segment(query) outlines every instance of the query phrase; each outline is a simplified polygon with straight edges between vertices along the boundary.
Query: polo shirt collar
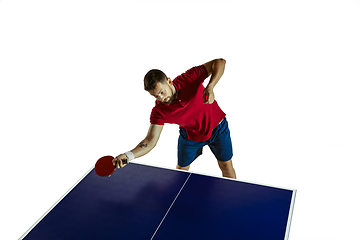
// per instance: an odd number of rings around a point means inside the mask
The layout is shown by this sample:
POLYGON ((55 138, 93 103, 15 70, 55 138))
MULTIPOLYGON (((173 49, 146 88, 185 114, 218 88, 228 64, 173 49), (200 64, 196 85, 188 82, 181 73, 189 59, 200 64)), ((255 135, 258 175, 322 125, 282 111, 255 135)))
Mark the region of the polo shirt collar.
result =
POLYGON ((171 104, 173 105, 174 103, 178 103, 182 106, 183 106, 181 96, 181 85, 176 82, 178 81, 173 81, 173 84, 175 88, 177 96, 177 99, 171 104))

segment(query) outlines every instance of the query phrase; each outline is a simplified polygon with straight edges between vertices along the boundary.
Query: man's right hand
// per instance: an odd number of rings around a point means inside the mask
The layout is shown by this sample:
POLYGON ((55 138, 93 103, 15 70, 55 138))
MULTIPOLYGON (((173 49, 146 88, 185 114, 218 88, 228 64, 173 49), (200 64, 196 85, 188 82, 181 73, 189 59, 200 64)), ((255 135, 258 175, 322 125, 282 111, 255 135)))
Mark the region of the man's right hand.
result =
POLYGON ((122 168, 127 165, 128 161, 128 159, 126 155, 124 154, 120 154, 120 155, 114 158, 113 161, 114 167, 118 168, 122 168))

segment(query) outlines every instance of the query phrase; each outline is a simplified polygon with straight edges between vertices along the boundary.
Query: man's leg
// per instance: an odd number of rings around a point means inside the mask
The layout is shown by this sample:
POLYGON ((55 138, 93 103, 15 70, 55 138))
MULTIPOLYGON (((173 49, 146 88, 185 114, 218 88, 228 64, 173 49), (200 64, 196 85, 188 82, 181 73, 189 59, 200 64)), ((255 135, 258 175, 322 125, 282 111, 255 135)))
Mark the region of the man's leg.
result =
POLYGON ((236 174, 234 168, 233 169, 232 159, 228 160, 230 161, 218 161, 218 164, 222 172, 223 177, 233 178, 236 179, 236 174))
POLYGON ((211 150, 215 156, 218 161, 218 164, 222 172, 223 177, 233 178, 236 179, 236 174, 232 162, 233 153, 231 137, 230 132, 226 118, 213 130, 212 136, 208 142, 211 150))
POLYGON ((176 167, 177 169, 189 171, 190 165, 196 158, 202 154, 202 149, 205 144, 202 142, 193 141, 188 139, 187 134, 185 129, 180 129, 179 133, 180 131, 178 142, 178 163, 176 167))
POLYGON ((181 170, 185 170, 188 171, 190 167, 190 165, 186 166, 187 167, 182 167, 178 165, 177 164, 176 168, 181 170))

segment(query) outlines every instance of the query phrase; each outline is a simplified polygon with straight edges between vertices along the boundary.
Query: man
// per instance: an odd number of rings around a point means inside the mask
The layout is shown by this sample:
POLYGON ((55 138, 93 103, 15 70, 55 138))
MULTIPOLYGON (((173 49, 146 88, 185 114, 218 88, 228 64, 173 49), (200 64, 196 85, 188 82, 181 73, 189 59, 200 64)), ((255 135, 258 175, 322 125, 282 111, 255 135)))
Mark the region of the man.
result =
POLYGON ((236 178, 236 174, 232 164, 232 145, 227 121, 224 113, 220 108, 215 100, 213 89, 220 79, 224 72, 226 61, 223 59, 215 59, 200 66, 194 67, 172 80, 165 75, 162 71, 154 69, 149 71, 144 78, 144 89, 157 99, 150 117, 150 126, 146 138, 142 141, 132 150, 116 157, 113 161, 114 165, 118 168, 124 167, 127 163, 135 158, 141 157, 149 152, 155 147, 157 143, 165 123, 174 123, 180 125, 180 133, 178 143, 178 160, 177 169, 189 170, 191 164, 196 158, 202 154, 202 150, 204 146, 208 145, 218 161, 223 177, 236 178), (209 82, 205 89, 203 85, 204 80, 211 75, 209 82))

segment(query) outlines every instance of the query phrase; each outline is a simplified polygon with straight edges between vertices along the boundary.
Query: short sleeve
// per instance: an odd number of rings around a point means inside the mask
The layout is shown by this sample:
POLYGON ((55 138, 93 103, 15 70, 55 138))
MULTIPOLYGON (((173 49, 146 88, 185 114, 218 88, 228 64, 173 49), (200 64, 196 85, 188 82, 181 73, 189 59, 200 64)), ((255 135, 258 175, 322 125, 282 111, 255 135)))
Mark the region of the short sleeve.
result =
POLYGON ((200 83, 204 82, 204 80, 208 77, 208 73, 204 65, 200 65, 192 68, 188 70, 180 76, 182 77, 180 78, 186 79, 190 82, 194 82, 197 81, 200 83))
POLYGON ((158 110, 157 112, 156 105, 152 110, 150 117, 150 123, 153 124, 160 125, 164 125, 166 121, 165 120, 161 114, 160 114, 158 110))

